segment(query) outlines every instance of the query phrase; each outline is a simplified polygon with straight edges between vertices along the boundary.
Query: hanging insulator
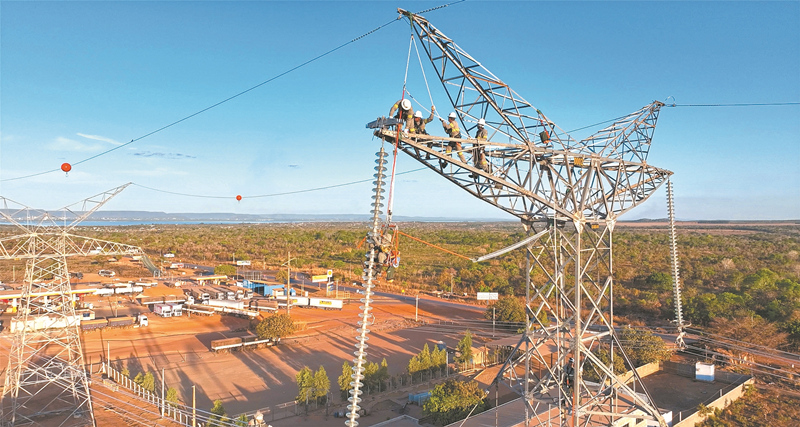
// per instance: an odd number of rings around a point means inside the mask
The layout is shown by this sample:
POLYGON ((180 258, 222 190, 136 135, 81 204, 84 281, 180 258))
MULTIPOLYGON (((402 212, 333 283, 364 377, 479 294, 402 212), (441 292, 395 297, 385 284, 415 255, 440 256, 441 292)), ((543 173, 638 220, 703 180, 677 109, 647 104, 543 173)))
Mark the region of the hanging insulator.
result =
POLYGON ((349 402, 347 406, 349 419, 344 423, 349 427, 357 427, 359 415, 361 399, 364 374, 364 365, 366 361, 366 352, 369 329, 366 327, 373 323, 373 316, 370 312, 372 308, 370 307, 373 282, 380 265, 376 263, 377 247, 380 243, 381 237, 379 224, 384 190, 383 185, 386 153, 382 147, 377 154, 375 171, 374 192, 372 205, 372 230, 367 234, 366 241, 370 248, 365 255, 363 280, 364 296, 360 301, 364 304, 359 308, 363 311, 358 315, 362 320, 358 322, 358 332, 353 370, 349 402))

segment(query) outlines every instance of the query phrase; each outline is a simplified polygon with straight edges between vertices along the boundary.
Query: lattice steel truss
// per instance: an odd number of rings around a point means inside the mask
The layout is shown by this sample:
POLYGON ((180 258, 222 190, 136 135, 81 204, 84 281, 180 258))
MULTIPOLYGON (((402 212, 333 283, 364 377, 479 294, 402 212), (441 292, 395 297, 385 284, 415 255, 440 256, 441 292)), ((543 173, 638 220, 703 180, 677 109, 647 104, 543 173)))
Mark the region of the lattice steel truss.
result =
POLYGON ((620 376, 612 371, 615 354, 620 354, 628 371, 633 368, 616 336, 613 320, 613 231, 618 217, 648 199, 673 172, 647 165, 647 157, 662 102, 653 102, 580 142, 571 137, 424 18, 399 9, 411 23, 467 134, 473 132, 479 119, 486 119, 489 142, 468 138, 456 139, 400 133, 387 127, 374 133, 386 142, 397 143, 399 149, 473 195, 521 219, 526 229, 540 237, 527 245, 527 329, 497 379, 509 378, 509 385, 524 396, 526 417, 534 425, 611 425, 623 417, 655 420, 665 426, 665 420, 633 369, 631 374, 620 376), (531 283, 530 276, 537 269, 547 279, 542 283, 531 283), (446 149, 461 144, 459 157, 446 149), (479 164, 482 153, 489 166, 479 164), (509 142, 492 142, 498 138, 509 142))
POLYGON ((0 417, 2 425, 15 426, 41 423, 43 418, 53 425, 69 426, 78 425, 94 425, 88 378, 85 370, 80 337, 79 320, 76 315, 66 259, 71 256, 112 255, 143 255, 143 251, 138 247, 76 235, 70 232, 81 222, 130 184, 126 184, 64 208, 56 212, 38 211, 27 207, 4 197, 0 197, 0 218, 21 230, 21 234, 0 239, 0 260, 26 259, 26 272, 17 313, 12 321, 13 339, 4 385, 0 417))

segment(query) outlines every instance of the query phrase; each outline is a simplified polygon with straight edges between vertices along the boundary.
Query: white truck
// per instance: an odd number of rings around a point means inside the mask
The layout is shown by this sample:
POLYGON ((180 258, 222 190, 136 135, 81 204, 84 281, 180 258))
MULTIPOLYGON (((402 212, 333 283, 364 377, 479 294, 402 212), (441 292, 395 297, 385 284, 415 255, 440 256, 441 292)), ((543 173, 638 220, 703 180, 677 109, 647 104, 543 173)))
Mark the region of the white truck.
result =
POLYGON ((208 305, 214 307, 221 307, 237 309, 244 309, 244 301, 235 301, 223 299, 208 299, 208 305))
POLYGON ((154 304, 153 309, 154 313, 162 317, 172 317, 172 306, 169 304, 154 304))
POLYGON ((115 292, 116 291, 112 288, 99 288, 95 290, 95 295, 100 296, 110 296, 114 294, 115 292))

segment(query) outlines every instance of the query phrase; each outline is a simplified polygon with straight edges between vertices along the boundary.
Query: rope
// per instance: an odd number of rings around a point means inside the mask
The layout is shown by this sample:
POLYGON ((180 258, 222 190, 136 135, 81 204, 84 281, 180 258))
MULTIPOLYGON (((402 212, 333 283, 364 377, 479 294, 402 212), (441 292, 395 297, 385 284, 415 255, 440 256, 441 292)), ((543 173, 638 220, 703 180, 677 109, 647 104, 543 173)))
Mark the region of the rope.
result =
MULTIPOLYGON (((435 106, 432 98, 431 90, 430 90, 426 75, 424 71, 423 63, 421 59, 417 45, 415 39, 414 42, 414 46, 418 59, 418 60, 423 77, 429 97, 431 102, 431 106, 435 106)), ((437 117, 441 119, 441 117, 437 112, 437 117)))
MULTIPOLYGON (((392 169, 389 188, 389 192, 387 204, 387 222, 391 222, 393 211, 393 204, 394 198, 393 196, 395 184, 396 165, 398 154, 399 141, 402 123, 397 125, 397 134, 394 146, 393 154, 392 169)), ((401 104, 403 99, 405 99, 408 71, 410 61, 411 45, 413 41, 413 33, 410 38, 404 77, 403 88, 403 92, 401 98, 401 104)), ((400 113, 402 113, 402 105, 400 108, 400 113)), ((405 120, 402 117, 401 120, 405 120)))
POLYGON ((440 250, 447 253, 467 260, 472 261, 472 259, 463 255, 456 253, 441 247, 409 235, 401 231, 397 230, 397 234, 398 233, 411 239, 424 244, 440 250))

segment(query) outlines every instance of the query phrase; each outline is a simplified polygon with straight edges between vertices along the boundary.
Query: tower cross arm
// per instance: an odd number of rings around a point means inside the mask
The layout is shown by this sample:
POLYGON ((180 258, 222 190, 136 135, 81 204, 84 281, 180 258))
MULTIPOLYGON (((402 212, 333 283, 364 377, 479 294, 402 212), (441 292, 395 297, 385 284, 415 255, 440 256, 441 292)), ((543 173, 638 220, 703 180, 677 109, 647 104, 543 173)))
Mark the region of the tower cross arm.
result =
POLYGON ((114 242, 66 233, 65 234, 65 242, 64 253, 68 256, 119 255, 145 255, 144 251, 137 246, 114 242))
POLYGON ((95 212, 112 198, 133 183, 129 182, 121 186, 105 191, 63 208, 63 210, 71 213, 75 215, 75 219, 66 227, 67 232, 72 229, 95 212), (73 212, 73 207, 80 207, 75 210, 73 212))

